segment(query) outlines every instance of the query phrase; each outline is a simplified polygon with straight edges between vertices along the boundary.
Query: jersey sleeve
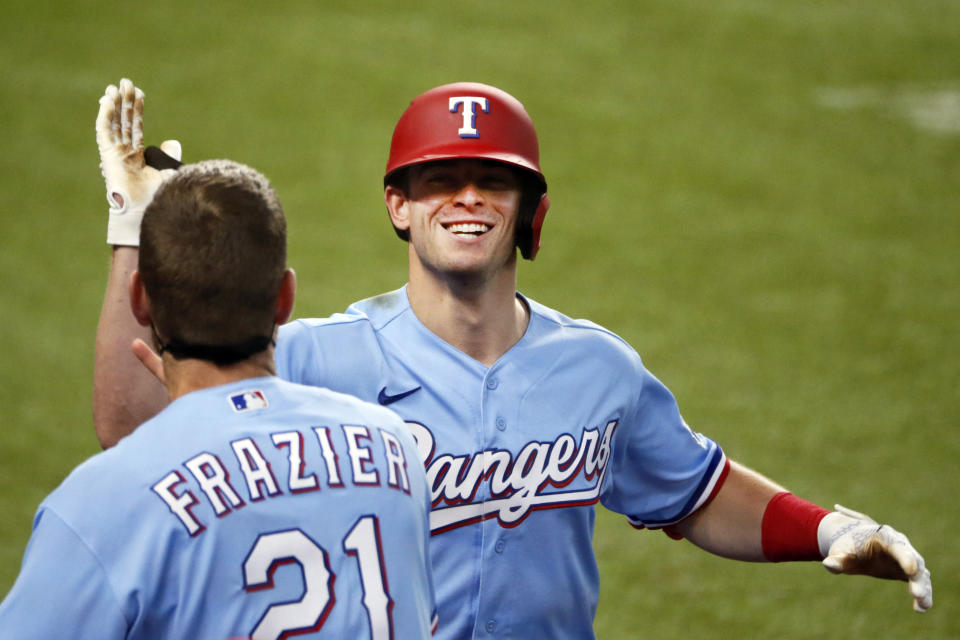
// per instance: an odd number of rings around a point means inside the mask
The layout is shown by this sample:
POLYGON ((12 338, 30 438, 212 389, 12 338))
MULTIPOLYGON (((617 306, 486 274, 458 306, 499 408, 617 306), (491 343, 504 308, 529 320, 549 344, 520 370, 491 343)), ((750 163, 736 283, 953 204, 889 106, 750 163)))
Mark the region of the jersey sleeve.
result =
POLYGON ((380 347, 376 337, 365 317, 358 314, 336 314, 330 318, 299 320, 280 326, 275 353, 275 359, 278 377, 299 384, 322 387, 368 399, 372 388, 376 394, 377 385, 384 376, 384 365, 380 347))
POLYGON ((33 533, 27 546, 18 578, 0 606, 0 629, 5 640, 61 640, 66 637, 75 640, 104 640, 125 638, 128 625, 117 599, 98 560, 72 529, 51 510, 41 507, 35 520, 33 533))
POLYGON ((275 359, 278 377, 296 383, 322 387, 326 377, 325 360, 321 351, 321 345, 312 337, 311 324, 306 321, 297 320, 280 327, 275 352, 275 359))
POLYGON ((708 502, 717 492, 725 479, 729 464, 720 446, 707 437, 692 430, 682 417, 673 394, 656 378, 641 366, 640 386, 635 405, 616 433, 613 446, 612 468, 601 496, 601 501, 607 508, 625 515, 634 527, 660 528, 675 524, 708 502))

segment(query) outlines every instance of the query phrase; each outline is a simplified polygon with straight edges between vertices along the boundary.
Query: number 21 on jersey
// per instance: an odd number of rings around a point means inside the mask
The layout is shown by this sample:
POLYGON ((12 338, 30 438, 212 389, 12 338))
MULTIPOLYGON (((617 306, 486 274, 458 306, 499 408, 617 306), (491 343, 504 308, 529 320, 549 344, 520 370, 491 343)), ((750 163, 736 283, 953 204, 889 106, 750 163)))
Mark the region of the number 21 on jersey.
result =
MULTIPOLYGON (((247 592, 273 588, 273 573, 279 565, 295 563, 301 567, 305 591, 299 601, 272 604, 264 613, 249 636, 254 640, 280 640, 295 635, 316 631, 322 628, 336 601, 333 585, 336 577, 330 568, 328 552, 300 529, 293 529, 263 534, 257 538, 243 565, 244 585, 247 592)), ((392 615, 393 602, 389 594, 380 541, 379 522, 375 515, 364 515, 358 519, 343 538, 342 545, 345 553, 356 558, 363 588, 362 604, 367 611, 371 640, 393 640, 392 615)))

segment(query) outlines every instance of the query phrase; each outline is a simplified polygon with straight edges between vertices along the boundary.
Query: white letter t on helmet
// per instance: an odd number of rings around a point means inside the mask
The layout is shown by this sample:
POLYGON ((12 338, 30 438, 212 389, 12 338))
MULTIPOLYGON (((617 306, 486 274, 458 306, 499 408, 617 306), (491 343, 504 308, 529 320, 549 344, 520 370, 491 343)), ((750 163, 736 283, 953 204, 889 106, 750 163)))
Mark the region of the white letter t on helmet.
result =
POLYGON ((474 138, 479 137, 479 133, 475 126, 476 114, 474 107, 479 105, 484 113, 489 113, 489 105, 487 97, 463 96, 449 98, 449 111, 454 114, 457 110, 458 105, 463 104, 463 109, 462 113, 463 119, 462 127, 458 129, 458 134, 463 138, 474 138))

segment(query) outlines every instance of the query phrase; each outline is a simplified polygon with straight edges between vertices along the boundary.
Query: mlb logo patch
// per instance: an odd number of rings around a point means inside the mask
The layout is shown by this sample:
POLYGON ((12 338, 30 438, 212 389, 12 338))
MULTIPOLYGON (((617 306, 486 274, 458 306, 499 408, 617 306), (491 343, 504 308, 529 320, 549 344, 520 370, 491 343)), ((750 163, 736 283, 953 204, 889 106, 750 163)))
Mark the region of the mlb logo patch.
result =
POLYGON ((236 394, 230 395, 229 400, 234 410, 239 413, 254 410, 264 409, 268 407, 268 403, 266 398, 262 391, 258 390, 248 390, 236 394))

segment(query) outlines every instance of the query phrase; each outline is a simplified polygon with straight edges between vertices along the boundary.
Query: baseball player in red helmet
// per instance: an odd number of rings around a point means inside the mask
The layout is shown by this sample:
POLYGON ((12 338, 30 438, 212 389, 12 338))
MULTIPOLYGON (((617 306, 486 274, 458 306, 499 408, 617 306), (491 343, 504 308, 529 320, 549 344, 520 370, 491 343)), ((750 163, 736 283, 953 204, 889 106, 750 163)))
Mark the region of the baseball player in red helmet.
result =
MULTIPOLYGON (((717 442, 687 426, 672 394, 644 365, 634 349, 615 334, 589 321, 572 319, 521 294, 517 289, 517 257, 536 257, 548 203, 534 125, 521 103, 500 89, 475 82, 439 86, 415 98, 402 114, 394 132, 384 176, 384 199, 394 231, 408 243, 409 280, 402 288, 352 304, 345 313, 323 319, 297 320, 280 328, 276 354, 279 376, 304 384, 328 386, 390 407, 405 419, 416 440, 432 490, 431 553, 436 579, 440 638, 591 638, 600 580, 592 546, 596 503, 623 515, 637 528, 659 528, 720 556, 751 561, 817 560, 834 573, 860 573, 907 581, 916 611, 932 607, 932 586, 924 561, 902 533, 840 506, 832 512, 804 500, 750 469, 728 459, 717 442)), ((111 349, 106 338, 123 329, 124 320, 106 306, 99 330, 97 386, 138 390, 139 411, 155 411, 163 402, 151 393, 147 371, 130 372, 120 381, 103 363, 120 361, 135 333, 123 333, 122 349, 111 349)), ((128 408, 101 390, 97 399, 97 433, 107 446, 135 425, 128 408)), ((112 281, 137 251, 130 248, 114 254, 112 281)), ((141 342, 136 353, 148 364, 151 358, 141 342)))
MULTIPOLYGON (((539 165, 539 144, 533 123, 522 104, 512 96, 496 88, 475 83, 459 83, 435 88, 419 96, 403 114, 394 131, 384 181, 385 188, 403 184, 409 167, 437 161, 470 158, 492 161, 512 167, 523 189, 517 229, 517 245, 523 257, 532 261, 540 247, 540 233, 549 204, 546 192, 546 182, 539 165), (484 136, 480 136, 477 126, 478 116, 484 121, 484 136), (438 126, 437 113, 447 120, 446 126, 438 126), (468 94, 479 94, 476 98, 468 94)), ((409 231, 394 226, 401 239, 409 240, 409 231)))

